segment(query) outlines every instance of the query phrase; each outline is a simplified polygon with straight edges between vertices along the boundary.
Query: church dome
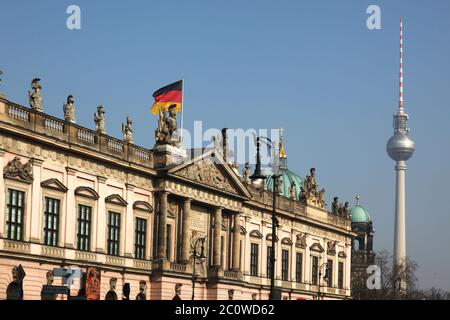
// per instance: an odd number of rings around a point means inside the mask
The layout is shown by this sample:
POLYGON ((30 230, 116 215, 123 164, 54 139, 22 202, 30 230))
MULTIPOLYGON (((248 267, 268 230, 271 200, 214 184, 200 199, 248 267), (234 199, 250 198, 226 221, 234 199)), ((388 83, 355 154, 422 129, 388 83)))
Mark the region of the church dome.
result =
MULTIPOLYGON (((298 201, 303 183, 303 179, 295 173, 288 169, 287 162, 287 156, 284 147, 282 129, 281 130, 279 146, 279 168, 277 174, 281 175, 280 180, 280 194, 286 197, 290 198, 290 191, 292 183, 295 183, 295 197, 298 201)), ((266 180, 266 188, 269 192, 273 192, 273 180, 270 175, 266 180)))
POLYGON ((350 215, 352 223, 367 223, 371 222, 371 219, 369 213, 365 208, 360 205, 359 204, 359 196, 356 197, 357 201, 356 205, 350 209, 350 215))
MULTIPOLYGON (((289 170, 288 168, 280 167, 277 173, 281 175, 280 179, 281 181, 280 190, 280 194, 286 197, 290 197, 290 190, 292 182, 296 183, 295 184, 295 195, 297 200, 299 198, 301 186, 303 185, 303 180, 295 173, 289 170)), ((266 181, 266 187, 269 192, 273 191, 273 180, 270 176, 266 181)))

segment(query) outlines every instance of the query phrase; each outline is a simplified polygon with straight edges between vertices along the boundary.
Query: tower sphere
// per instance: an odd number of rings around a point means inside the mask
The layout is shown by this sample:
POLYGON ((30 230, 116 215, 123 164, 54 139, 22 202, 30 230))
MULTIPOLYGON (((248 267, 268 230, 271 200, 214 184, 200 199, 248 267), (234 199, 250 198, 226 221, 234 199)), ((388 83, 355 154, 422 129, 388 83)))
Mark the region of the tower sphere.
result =
POLYGON ((413 140, 405 133, 395 133, 389 140, 387 144, 387 152, 391 159, 395 161, 405 161, 409 159, 413 154, 415 150, 415 144, 413 140))

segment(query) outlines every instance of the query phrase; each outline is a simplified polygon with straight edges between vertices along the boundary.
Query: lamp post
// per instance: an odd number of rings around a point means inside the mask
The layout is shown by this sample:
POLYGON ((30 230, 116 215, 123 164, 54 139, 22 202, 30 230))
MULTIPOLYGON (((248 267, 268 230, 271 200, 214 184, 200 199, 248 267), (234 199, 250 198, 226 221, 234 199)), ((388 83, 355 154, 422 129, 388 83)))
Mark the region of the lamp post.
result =
MULTIPOLYGON (((277 174, 273 174, 270 179, 273 179, 273 187, 272 191, 273 195, 272 212, 272 229, 271 250, 270 265, 271 269, 271 273, 270 277, 271 279, 269 300, 275 300, 275 263, 276 259, 275 254, 275 248, 276 236, 278 224, 278 220, 276 217, 276 201, 278 190, 277 188, 281 175, 277 174)), ((257 137, 256 141, 257 151, 255 171, 253 175, 250 178, 254 187, 259 188, 264 187, 264 181, 267 177, 262 174, 261 169, 260 146, 261 140, 269 146, 274 148, 272 141, 266 137, 257 137)))
POLYGON ((205 259, 204 250, 204 244, 206 239, 206 235, 205 237, 199 237, 195 242, 192 256, 193 260, 193 265, 192 286, 192 300, 194 300, 195 296, 195 284, 197 279, 196 270, 196 261, 197 259, 201 259, 201 260, 205 259), (200 253, 197 252, 197 249, 199 242, 201 246, 200 253))
MULTIPOLYGON (((319 275, 318 292, 318 300, 322 299, 321 298, 321 290, 320 292, 321 285, 322 269, 324 266, 328 266, 328 263, 323 263, 319 268, 319 275)), ((326 282, 328 278, 328 268, 326 268, 324 277, 323 278, 326 282)))

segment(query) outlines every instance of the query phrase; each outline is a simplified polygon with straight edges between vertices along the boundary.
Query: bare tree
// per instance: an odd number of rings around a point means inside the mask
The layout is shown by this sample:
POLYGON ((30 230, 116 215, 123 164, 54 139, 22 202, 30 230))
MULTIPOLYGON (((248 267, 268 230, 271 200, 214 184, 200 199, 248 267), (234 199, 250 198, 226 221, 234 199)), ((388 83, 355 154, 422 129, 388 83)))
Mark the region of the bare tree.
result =
POLYGON ((432 287, 432 288, 424 292, 425 299, 428 300, 450 300, 450 292, 437 288, 432 287))
POLYGON ((417 289, 416 285, 417 281, 415 274, 418 264, 407 257, 401 266, 394 265, 392 255, 386 251, 376 252, 375 264, 380 268, 380 287, 377 289, 369 289, 366 283, 366 279, 353 279, 352 284, 352 294, 354 299, 369 300, 401 300, 424 299, 423 293, 417 289), (399 284, 402 279, 406 284, 406 290, 399 290, 399 284))

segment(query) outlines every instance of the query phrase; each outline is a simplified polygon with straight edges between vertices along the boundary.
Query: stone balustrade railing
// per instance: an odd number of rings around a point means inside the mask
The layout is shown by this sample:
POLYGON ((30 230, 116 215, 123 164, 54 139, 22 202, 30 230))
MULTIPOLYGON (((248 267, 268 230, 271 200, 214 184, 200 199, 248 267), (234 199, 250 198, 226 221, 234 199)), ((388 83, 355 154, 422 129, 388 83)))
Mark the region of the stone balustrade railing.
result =
POLYGON ((91 149, 128 162, 133 162, 148 167, 153 167, 153 154, 152 150, 146 149, 110 136, 95 131, 57 118, 13 103, 7 100, 0 98, 0 121, 44 135, 56 138, 61 141, 91 149))

